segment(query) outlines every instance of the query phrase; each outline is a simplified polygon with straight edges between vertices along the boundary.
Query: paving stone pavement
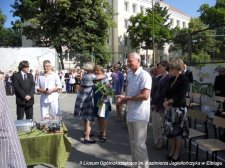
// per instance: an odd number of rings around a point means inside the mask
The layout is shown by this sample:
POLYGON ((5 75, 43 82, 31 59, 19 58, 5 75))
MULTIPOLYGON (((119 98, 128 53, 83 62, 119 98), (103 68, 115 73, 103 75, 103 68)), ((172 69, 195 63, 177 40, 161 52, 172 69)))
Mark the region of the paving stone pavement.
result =
MULTIPOLYGON (((125 162, 131 165, 131 159, 130 150, 127 127, 125 122, 118 123, 114 121, 116 116, 114 104, 108 120, 108 129, 107 142, 101 142, 97 140, 98 133, 98 126, 96 120, 92 125, 92 130, 94 134, 94 138, 98 141, 96 144, 86 145, 81 142, 84 132, 82 121, 78 119, 73 117, 73 113, 76 95, 74 94, 69 94, 61 93, 60 96, 60 106, 63 120, 68 129, 68 136, 71 137, 72 145, 72 149, 68 161, 66 168, 70 168, 103 167, 110 168, 115 167, 122 168, 131 167, 128 165, 115 165, 116 163, 120 162, 125 162)), ((154 166, 158 168, 165 167, 174 167, 174 166, 183 168, 188 167, 194 167, 190 165, 196 162, 187 162, 188 158, 188 148, 182 147, 181 162, 174 163, 172 164, 165 159, 168 150, 165 146, 162 150, 157 150, 152 147, 153 142, 152 131, 152 127, 149 123, 147 145, 150 163, 149 161, 150 167, 154 166), (156 164, 169 164, 165 166, 156 164)), ((35 120, 40 120, 39 95, 35 95, 34 116, 35 120)), ((16 113, 15 96, 7 96, 14 119, 16 119, 16 113)), ((207 164, 206 159, 206 154, 200 150, 199 156, 199 160, 201 164, 207 164)), ((34 166, 34 168, 54 168, 50 165, 44 164, 40 165, 34 166)), ((194 160, 195 154, 195 148, 193 145, 192 160, 194 160)), ((206 165, 198 166, 199 167, 207 167, 206 165)), ((225 163, 222 162, 223 166, 221 167, 225 167, 225 163)), ((223 154, 223 159, 225 159, 223 154)))

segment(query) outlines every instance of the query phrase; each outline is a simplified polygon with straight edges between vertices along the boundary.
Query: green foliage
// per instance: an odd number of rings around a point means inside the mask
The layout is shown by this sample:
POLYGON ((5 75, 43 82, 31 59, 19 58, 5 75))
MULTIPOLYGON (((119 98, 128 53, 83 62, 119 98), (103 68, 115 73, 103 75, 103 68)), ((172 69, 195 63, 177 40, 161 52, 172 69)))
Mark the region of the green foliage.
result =
POLYGON ((169 51, 175 51, 182 50, 183 55, 185 55, 185 53, 188 53, 189 49, 190 34, 189 29, 186 28, 182 29, 181 29, 177 27, 172 30, 171 30, 173 38, 172 41, 172 45, 171 43, 169 51))
POLYGON ((200 8, 199 11, 201 13, 200 18, 202 21, 211 27, 211 26, 215 26, 220 25, 225 23, 225 1, 223 0, 217 0, 216 3, 216 5, 211 7, 207 4, 203 4, 200 8))
POLYGON ((23 34, 29 39, 33 40, 37 46, 55 47, 58 52, 62 51, 62 46, 67 48, 69 50, 75 50, 76 52, 91 51, 93 47, 97 51, 104 51, 107 41, 109 37, 109 30, 114 24, 112 20, 113 12, 109 4, 104 0, 45 0, 16 0, 13 6, 14 10, 14 15, 20 17, 21 19, 20 25, 23 29, 23 34))
MULTIPOLYGON (((203 51, 199 51, 199 52, 195 54, 194 52, 191 56, 191 63, 199 67, 203 66, 205 65, 200 63, 204 63, 209 62, 211 61, 211 57, 207 52, 203 51)), ((184 54, 186 55, 184 55, 181 57, 184 62, 190 62, 190 55, 184 54)))
POLYGON ((160 7, 160 3, 156 3, 153 9, 146 9, 146 13, 140 13, 135 16, 132 16, 129 20, 131 24, 128 27, 127 33, 128 32, 129 33, 129 37, 131 44, 132 47, 135 48, 152 49, 153 47, 153 37, 156 44, 157 42, 157 46, 162 46, 163 43, 167 41, 170 37, 169 23, 167 23, 169 17, 168 13, 168 9, 165 7, 160 7), (153 21, 154 19, 154 23, 153 25, 153 21))
POLYGON ((0 32, 0 46, 3 47, 20 47, 22 44, 21 40, 22 36, 21 38, 21 34, 20 32, 16 32, 14 31, 10 28, 3 28, 0 32))
POLYGON ((0 10, 0 46, 3 47, 16 47, 21 46, 21 31, 17 29, 7 28, 4 27, 4 24, 6 20, 6 16, 2 14, 1 8, 0 10))
POLYGON ((215 37, 216 41, 215 46, 216 46, 213 53, 214 57, 218 58, 216 59, 224 58, 225 43, 225 39, 224 36, 220 36, 225 34, 225 0, 217 0, 216 3, 216 5, 211 7, 207 4, 204 4, 200 7, 199 12, 201 13, 200 18, 204 23, 210 27, 214 27, 214 28, 216 32, 215 34, 219 36, 215 37))
POLYGON ((97 49, 94 54, 95 59, 95 63, 98 65, 107 66, 110 61, 112 57, 110 50, 110 48, 109 47, 105 45, 106 46, 100 46, 95 49, 97 49))
POLYGON ((6 20, 6 16, 4 15, 3 14, 1 8, 0 10, 0 28, 2 28, 6 20))
POLYGON ((97 89, 95 92, 96 93, 100 93, 101 97, 101 101, 100 99, 97 103, 98 108, 99 107, 103 104, 104 100, 110 97, 114 97, 115 96, 114 91, 110 85, 106 83, 97 82, 95 85, 97 89))
POLYGON ((193 56, 192 58, 192 62, 199 62, 199 61, 200 59, 202 63, 204 57, 202 56, 206 54, 206 60, 204 61, 209 61, 208 57, 210 53, 211 55, 214 48, 216 52, 216 48, 215 44, 216 42, 214 37, 213 36, 216 32, 212 30, 204 30, 208 28, 200 19, 196 18, 192 18, 189 24, 189 28, 183 29, 176 28, 172 31, 174 36, 173 41, 172 39, 173 44, 170 49, 170 51, 175 50, 182 50, 182 54, 187 60, 187 55, 191 54, 189 53, 191 52, 193 56), (197 58, 198 56, 202 57, 203 58, 197 58), (205 31, 200 31, 198 30, 203 30, 205 31))
POLYGON ((114 96, 114 92, 110 85, 106 83, 102 83, 98 82, 99 83, 96 83, 97 90, 94 92, 97 93, 99 92, 103 97, 109 96, 112 97, 114 96))
POLYGON ((210 55, 208 53, 204 51, 201 51, 197 54, 192 54, 192 62, 195 63, 199 63, 210 62, 211 60, 210 55))
POLYGON ((208 28, 200 19, 196 18, 197 19, 191 19, 190 23, 189 24, 189 31, 191 32, 195 32, 201 30, 203 30, 205 31, 203 31, 196 33, 193 34, 192 37, 192 51, 194 54, 198 54, 200 51, 204 51, 208 53, 212 53, 212 49, 216 48, 215 47, 215 37, 214 39, 215 31, 213 30, 205 30, 203 29, 207 29, 208 28))

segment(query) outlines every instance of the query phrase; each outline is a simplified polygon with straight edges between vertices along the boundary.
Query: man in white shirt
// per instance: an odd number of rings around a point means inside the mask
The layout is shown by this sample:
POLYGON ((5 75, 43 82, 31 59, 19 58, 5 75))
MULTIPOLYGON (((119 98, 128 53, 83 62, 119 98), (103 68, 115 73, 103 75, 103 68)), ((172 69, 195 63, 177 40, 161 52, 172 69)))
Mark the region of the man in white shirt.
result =
POLYGON ((60 113, 59 102, 59 96, 58 91, 62 90, 60 89, 62 88, 60 79, 58 75, 52 71, 52 67, 50 61, 48 60, 43 61, 44 73, 38 76, 37 83, 37 90, 40 94, 41 93, 40 99, 41 113, 42 119, 52 116, 54 119, 60 113))
POLYGON ((150 92, 152 81, 150 74, 146 71, 140 66, 141 58, 137 53, 130 53, 128 56, 128 65, 129 67, 127 92, 126 96, 122 95, 117 96, 117 103, 120 104, 127 102, 127 119, 129 136, 131 147, 132 162, 143 163, 138 165, 138 167, 148 167, 148 154, 146 145, 147 133, 147 128, 150 116, 150 92))

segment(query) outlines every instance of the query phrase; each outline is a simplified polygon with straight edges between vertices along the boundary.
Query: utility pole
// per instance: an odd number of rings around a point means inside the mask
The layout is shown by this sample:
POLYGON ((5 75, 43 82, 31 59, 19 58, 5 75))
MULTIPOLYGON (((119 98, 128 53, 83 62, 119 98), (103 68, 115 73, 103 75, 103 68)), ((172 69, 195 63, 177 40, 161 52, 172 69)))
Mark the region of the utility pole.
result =
POLYGON ((155 51, 155 46, 154 42, 155 44, 154 39, 154 0, 152 0, 152 43, 153 51, 152 54, 153 64, 154 68, 156 64, 155 51))
POLYGON ((190 32, 189 37, 189 63, 191 66, 192 62, 192 35, 190 32))

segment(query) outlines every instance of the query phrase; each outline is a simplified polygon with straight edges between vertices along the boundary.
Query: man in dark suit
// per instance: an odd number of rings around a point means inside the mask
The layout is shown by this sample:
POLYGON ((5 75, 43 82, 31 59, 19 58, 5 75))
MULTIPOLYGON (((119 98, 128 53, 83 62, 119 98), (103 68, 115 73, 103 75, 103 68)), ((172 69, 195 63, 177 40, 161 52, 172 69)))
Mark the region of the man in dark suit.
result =
MULTIPOLYGON (((218 96, 225 97, 225 68, 223 67, 222 66, 219 70, 219 75, 217 75, 215 79, 214 86, 215 95, 218 96)), ((223 102, 223 108, 225 111, 225 102, 223 102)))
POLYGON ((192 92, 193 75, 192 72, 190 69, 188 69, 186 64, 184 64, 184 69, 182 73, 188 78, 190 83, 187 95, 189 97, 191 92, 192 92))
POLYGON ((191 84, 193 81, 193 75, 191 70, 187 68, 187 66, 188 65, 184 64, 184 71, 183 72, 186 77, 188 77, 188 78, 191 84))
POLYGON ((34 90, 35 84, 33 79, 33 75, 29 73, 29 65, 28 61, 21 61, 18 68, 19 70, 19 72, 14 74, 13 77, 13 84, 15 91, 16 96, 17 112, 17 120, 22 120, 24 117, 24 111, 26 115, 26 119, 33 119, 33 113, 34 95, 34 90))

